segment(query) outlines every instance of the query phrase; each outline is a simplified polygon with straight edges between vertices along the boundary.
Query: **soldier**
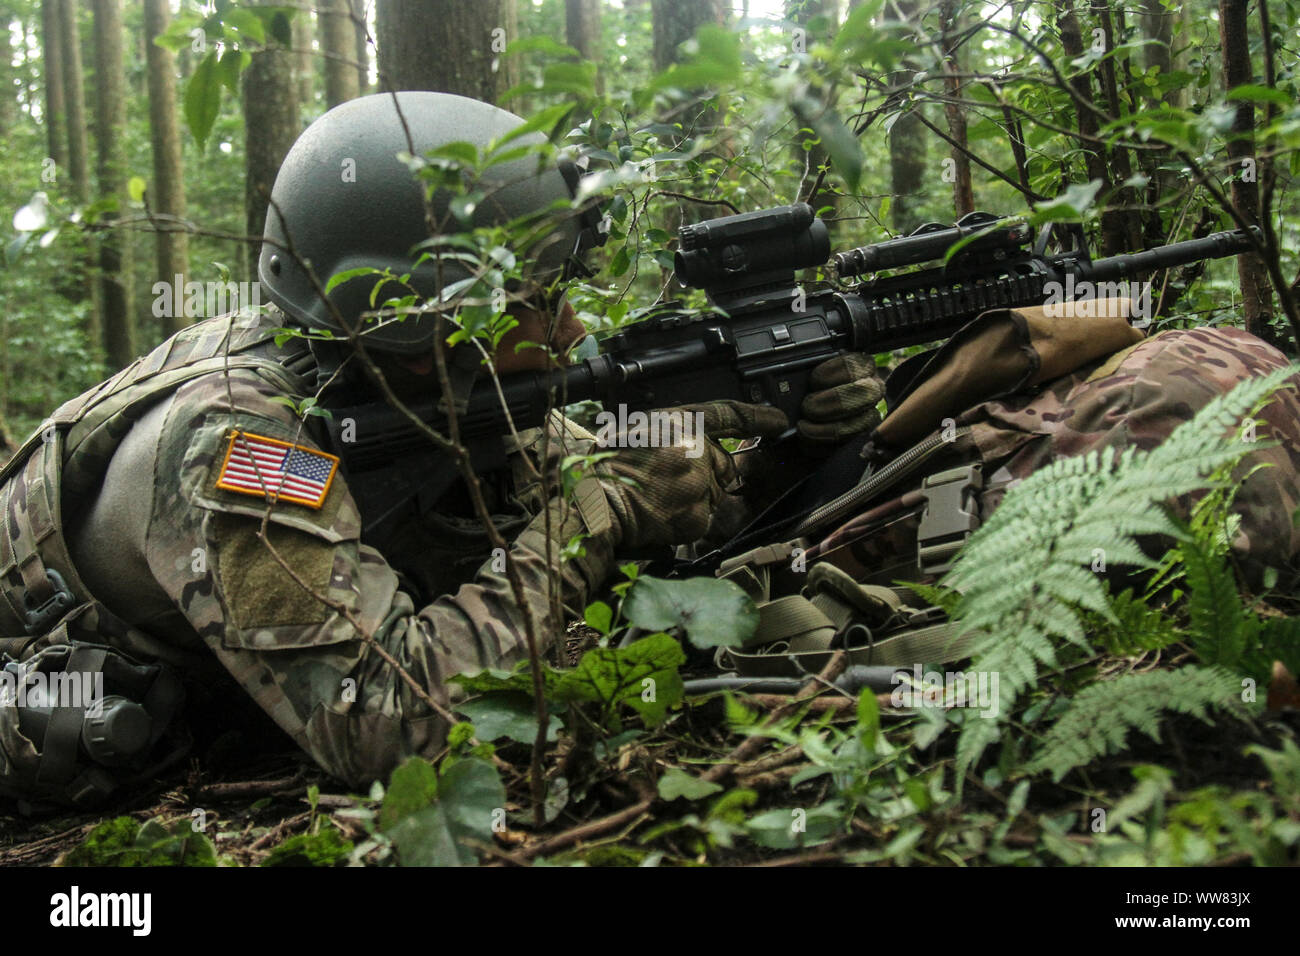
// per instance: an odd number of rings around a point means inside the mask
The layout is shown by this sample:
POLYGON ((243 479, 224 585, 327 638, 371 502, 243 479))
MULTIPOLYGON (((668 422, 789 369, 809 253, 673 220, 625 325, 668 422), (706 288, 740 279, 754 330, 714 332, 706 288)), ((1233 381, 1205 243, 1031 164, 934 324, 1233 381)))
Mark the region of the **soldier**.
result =
MULTIPOLYGON (((459 673, 512 664, 526 656, 529 627, 545 649, 558 633, 547 594, 556 554, 576 535, 585 535, 584 552, 559 567, 563 607, 577 614, 614 568, 615 555, 693 541, 704 532, 736 471, 719 445, 694 458, 680 447, 627 449, 578 485, 574 507, 542 497, 542 486, 525 459, 539 449, 541 430, 501 437, 509 465, 480 483, 497 531, 512 544, 507 555, 490 556, 490 540, 458 486, 433 502, 418 494, 376 522, 387 491, 348 487, 348 445, 333 443, 321 417, 296 415, 308 396, 341 406, 384 400, 374 370, 404 399, 437 394, 431 316, 361 324, 376 277, 358 276, 323 293, 327 278, 361 266, 412 273, 407 283, 424 297, 468 274, 445 256, 412 266, 411 248, 431 236, 420 185, 399 157, 468 139, 482 149, 523 122, 496 107, 448 94, 409 92, 365 97, 339 106, 310 126, 286 157, 273 191, 258 274, 271 308, 204 321, 178 334, 108 381, 62 406, 0 473, 0 630, 10 655, 37 669, 100 668, 123 700, 109 716, 69 719, 0 701, 0 785, 13 794, 82 802, 101 799, 144 764, 180 699, 161 664, 208 683, 231 678, 323 769, 357 787, 385 777, 408 754, 434 755, 443 744, 454 704, 448 681, 459 673), (284 326, 318 331, 311 338, 278 336, 284 326), (522 600, 515 594, 502 557, 523 585, 522 600), (359 360, 352 336, 359 331, 369 360, 359 360)), ((800 428, 810 439, 834 442, 876 425, 882 388, 870 357, 850 356, 819 368, 800 428)), ((538 169, 533 157, 491 167, 474 220, 480 226, 569 205, 577 170, 538 169)), ((535 298, 510 304, 518 324, 495 353, 499 373, 546 366, 543 351, 514 349, 521 342, 544 342, 561 355, 586 334, 567 303, 557 315, 535 298)), ((571 275, 598 236, 589 216, 560 215, 531 254, 537 285, 571 275)), ((710 437, 769 434, 788 426, 779 410, 729 403, 705 407, 710 437)), ((460 348, 449 372, 457 401, 478 370, 479 358, 460 348)), ((561 421, 550 432, 550 447, 590 448, 589 436, 561 421)), ((432 198, 434 230, 449 229, 448 196, 441 189, 432 198)), ((433 459, 416 455, 401 467, 419 480, 433 459)))

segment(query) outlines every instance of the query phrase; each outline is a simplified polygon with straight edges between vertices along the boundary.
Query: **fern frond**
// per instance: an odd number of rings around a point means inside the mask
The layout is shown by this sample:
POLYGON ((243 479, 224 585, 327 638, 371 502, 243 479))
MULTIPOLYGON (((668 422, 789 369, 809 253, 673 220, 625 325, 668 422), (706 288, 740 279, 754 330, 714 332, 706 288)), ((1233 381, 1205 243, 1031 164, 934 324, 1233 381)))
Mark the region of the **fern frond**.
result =
POLYGON ((1169 712, 1188 714, 1209 723, 1211 710, 1236 711, 1240 704, 1241 681, 1237 676, 1224 669, 1187 666, 1175 671, 1154 671, 1127 674, 1114 680, 1093 684, 1079 693, 1068 710, 1059 717, 1046 734, 1041 747, 1024 769, 1031 774, 1049 770, 1054 780, 1059 781, 1071 770, 1103 755, 1118 753, 1126 749, 1129 732, 1136 729, 1158 742, 1162 713, 1169 712))
POLYGON ((1247 639, 1257 627, 1249 626, 1256 620, 1243 605, 1234 576, 1224 556, 1218 549, 1213 528, 1203 528, 1199 534, 1189 535, 1179 546, 1189 590, 1188 609, 1190 624, 1190 643, 1199 660, 1205 664, 1237 667, 1246 649, 1247 639))
POLYGON ((1171 616, 1161 609, 1152 607, 1136 596, 1132 587, 1111 598, 1111 610, 1114 616, 1113 622, 1098 619, 1097 623, 1098 639, 1106 653, 1116 656, 1131 656, 1161 649, 1182 639, 1182 635, 1171 616))
POLYGON ((955 613, 960 601, 960 594, 942 586, 897 580, 893 582, 895 586, 907 588, 928 604, 941 608, 950 616, 955 613))
POLYGON ((1263 656, 1271 666, 1272 660, 1279 660, 1294 675, 1300 675, 1300 618, 1267 618, 1261 624, 1260 644, 1263 656))
MULTIPOLYGON (((1230 393, 1215 398, 1153 450, 1098 448, 1085 454, 1052 462, 1012 488, 991 518, 971 536, 942 585, 963 593, 954 616, 962 633, 975 632, 974 669, 1000 673, 1000 720, 1007 720, 1020 694, 1036 682, 1041 669, 1056 667, 1056 649, 1060 639, 1088 649, 1084 616, 1090 612, 1115 622, 1102 579, 1088 570, 1099 548, 1108 563, 1154 567, 1137 545, 1137 535, 1159 533, 1185 541, 1188 531, 1166 512, 1168 500, 1208 487, 1222 487, 1243 458, 1263 445, 1240 440, 1236 424, 1300 370, 1294 366, 1239 383, 1230 393)), ((994 719, 967 722, 958 745, 959 772, 964 772, 1001 733, 994 719)), ((1224 610, 1226 595, 1216 593, 1205 597, 1206 606, 1224 610)), ((1219 650, 1231 653, 1238 639, 1219 650)))

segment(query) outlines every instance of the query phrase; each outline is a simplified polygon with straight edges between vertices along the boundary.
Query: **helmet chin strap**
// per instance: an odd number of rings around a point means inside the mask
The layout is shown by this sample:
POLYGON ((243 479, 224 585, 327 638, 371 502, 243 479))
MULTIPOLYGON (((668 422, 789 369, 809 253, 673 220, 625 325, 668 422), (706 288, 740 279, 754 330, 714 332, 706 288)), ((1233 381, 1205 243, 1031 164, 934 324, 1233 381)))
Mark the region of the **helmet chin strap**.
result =
MULTIPOLYGON (((350 343, 345 340, 311 339, 309 346, 316 365, 314 389, 320 394, 323 407, 374 404, 387 405, 383 390, 368 372, 366 363, 354 352, 350 343)), ((371 361, 378 365, 390 389, 405 402, 417 402, 437 395, 439 391, 436 374, 411 373, 390 353, 372 349, 368 353, 371 361)), ((466 398, 474 376, 474 368, 463 368, 454 361, 449 361, 448 368, 457 394, 466 398)))
POLYGON ((352 391, 358 387, 367 387, 373 390, 364 373, 361 362, 357 361, 348 342, 344 340, 332 341, 312 338, 307 343, 316 363, 316 373, 315 388, 323 397, 331 393, 352 391))

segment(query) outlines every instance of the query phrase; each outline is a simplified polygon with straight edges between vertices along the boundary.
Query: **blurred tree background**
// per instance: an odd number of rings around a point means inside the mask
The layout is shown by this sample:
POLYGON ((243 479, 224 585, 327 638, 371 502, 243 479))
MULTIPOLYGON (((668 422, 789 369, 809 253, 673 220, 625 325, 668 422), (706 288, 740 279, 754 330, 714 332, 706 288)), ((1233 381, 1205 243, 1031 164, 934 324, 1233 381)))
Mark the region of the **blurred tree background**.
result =
POLYGON ((597 331, 628 322, 662 299, 686 297, 671 281, 671 247, 681 222, 803 200, 830 219, 837 248, 866 244, 977 209, 1084 223, 1096 256, 1134 250, 1254 222, 1264 228, 1260 252, 1152 277, 1161 306, 1157 325, 1239 323, 1294 354, 1298 137, 1295 67, 1300 17, 1292 0, 1173 3, 1166 0, 532 0, 323 0, 293 5, 243 0, 0 0, 6 52, 0 59, 0 135, 7 171, 0 192, 10 222, 0 279, 0 427, 17 439, 56 406, 203 315, 157 313, 156 282, 250 280, 268 189, 285 150, 312 119, 344 99, 389 89, 442 89, 487 99, 546 125, 557 145, 584 149, 593 184, 611 197, 611 239, 597 255, 600 273, 572 293, 584 319, 597 331))

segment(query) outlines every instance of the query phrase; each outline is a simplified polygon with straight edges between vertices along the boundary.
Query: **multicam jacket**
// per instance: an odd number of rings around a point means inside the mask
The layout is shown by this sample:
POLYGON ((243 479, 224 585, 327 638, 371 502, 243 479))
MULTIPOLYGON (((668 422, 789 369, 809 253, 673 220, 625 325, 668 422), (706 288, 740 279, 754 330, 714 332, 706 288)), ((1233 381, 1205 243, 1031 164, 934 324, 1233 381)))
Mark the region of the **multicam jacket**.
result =
MULTIPOLYGON (((1011 483, 1058 459, 1108 447, 1153 448, 1212 399, 1227 393, 1240 381, 1287 367, 1286 356, 1260 339, 1234 327, 1166 330, 1033 388, 973 405, 952 420, 955 428, 969 428, 969 435, 954 444, 951 456, 932 472, 962 461, 982 464, 984 479, 977 510, 986 518, 1000 503, 1011 483)), ((1276 587, 1285 592, 1300 583, 1300 531, 1293 518, 1300 506, 1300 388, 1284 388, 1259 412, 1258 446, 1240 465, 1241 484, 1231 506, 1241 520, 1230 547, 1249 585, 1261 588, 1270 570, 1277 573, 1276 587)), ((808 551, 808 561, 829 560, 859 580, 884 583, 917 577, 917 548, 925 501, 914 491, 899 495, 898 490, 837 528, 808 551)), ((1193 495, 1172 502, 1179 513, 1187 517, 1193 495)))
MULTIPOLYGON (((444 714, 452 698, 448 678, 525 658, 525 613, 543 646, 560 630, 548 619, 548 563, 575 534, 588 533, 584 557, 562 565, 562 604, 576 609, 613 566, 608 507, 598 485, 581 488, 576 508, 552 502, 549 539, 539 489, 515 482, 518 493, 500 502, 499 530, 512 545, 508 554, 489 557, 486 536, 473 522, 430 517, 380 552, 361 540, 361 518, 345 479, 333 474, 318 506, 234 488, 222 479, 227 454, 242 435, 298 447, 298 453, 330 461, 322 439, 283 400, 308 395, 306 350, 273 343, 274 316, 214 318, 184 330, 108 382, 64 405, 19 456, 28 464, 0 487, 0 593, 0 636, 22 635, 22 585, 40 586, 43 567, 59 570, 79 600, 92 596, 135 628, 124 650, 177 664, 192 675, 212 666, 209 651, 265 712, 327 771, 358 786, 385 775, 409 753, 432 755, 442 746, 449 725, 415 688, 428 694, 444 714), (510 562, 525 587, 525 600, 517 603, 504 568, 510 562), (61 536, 68 551, 50 545, 61 536)), ((11 762, 36 759, 24 738, 5 732, 0 747, 11 762)))

